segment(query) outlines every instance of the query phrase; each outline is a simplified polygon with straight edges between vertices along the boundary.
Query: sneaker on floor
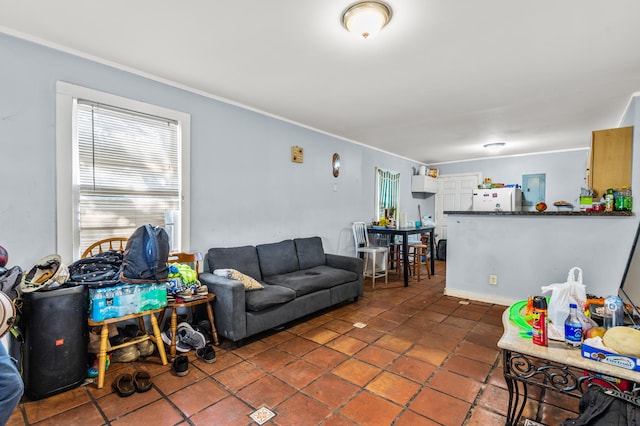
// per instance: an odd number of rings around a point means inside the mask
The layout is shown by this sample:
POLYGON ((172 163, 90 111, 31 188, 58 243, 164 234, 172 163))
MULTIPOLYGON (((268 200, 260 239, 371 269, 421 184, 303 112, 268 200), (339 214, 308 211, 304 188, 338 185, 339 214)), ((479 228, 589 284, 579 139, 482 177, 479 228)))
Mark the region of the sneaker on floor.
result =
POLYGON ((192 348, 197 350, 203 348, 207 342, 205 336, 201 332, 194 330, 192 326, 188 323, 185 322, 178 325, 176 334, 177 338, 183 346, 188 346, 192 348))
MULTIPOLYGON (((179 333, 177 333, 176 336, 176 350, 180 352, 187 352, 191 350, 191 347, 186 345, 181 342, 179 333)), ((171 345, 171 332, 170 328, 161 333, 161 337, 164 343, 169 346, 171 345)))
POLYGON ((174 361, 172 365, 176 375, 181 376, 185 376, 189 371, 189 362, 187 356, 178 356, 174 361))
POLYGON ((208 344, 202 348, 197 350, 196 352, 196 356, 204 360, 208 363, 212 363, 216 361, 216 357, 214 347, 210 344, 208 344))

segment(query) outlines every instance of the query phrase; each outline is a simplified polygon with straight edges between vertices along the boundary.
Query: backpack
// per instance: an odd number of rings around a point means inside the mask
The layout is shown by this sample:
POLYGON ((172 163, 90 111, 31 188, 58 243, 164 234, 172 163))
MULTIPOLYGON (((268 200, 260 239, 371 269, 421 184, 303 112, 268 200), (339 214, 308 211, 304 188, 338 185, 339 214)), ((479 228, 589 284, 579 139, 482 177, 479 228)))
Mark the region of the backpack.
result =
POLYGON ((120 280, 125 283, 136 284, 142 284, 166 282, 168 278, 168 267, 167 262, 170 248, 168 235, 164 229, 157 226, 145 225, 136 229, 127 242, 123 255, 123 261, 120 276, 120 280))
POLYGON ((446 239, 442 239, 438 241, 436 253, 436 259, 439 260, 446 261, 446 255, 447 241, 446 239))

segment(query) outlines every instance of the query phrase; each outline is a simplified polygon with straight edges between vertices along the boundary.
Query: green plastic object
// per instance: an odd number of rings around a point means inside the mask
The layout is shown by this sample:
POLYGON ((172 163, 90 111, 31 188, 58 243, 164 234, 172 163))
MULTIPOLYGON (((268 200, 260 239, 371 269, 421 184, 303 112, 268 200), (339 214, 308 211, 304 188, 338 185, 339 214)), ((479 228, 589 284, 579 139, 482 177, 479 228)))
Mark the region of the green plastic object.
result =
POLYGON ((532 328, 530 324, 526 320, 521 313, 522 309, 527 306, 528 300, 525 300, 514 303, 510 308, 509 311, 509 319, 521 329, 524 331, 520 333, 521 337, 531 337, 532 328))

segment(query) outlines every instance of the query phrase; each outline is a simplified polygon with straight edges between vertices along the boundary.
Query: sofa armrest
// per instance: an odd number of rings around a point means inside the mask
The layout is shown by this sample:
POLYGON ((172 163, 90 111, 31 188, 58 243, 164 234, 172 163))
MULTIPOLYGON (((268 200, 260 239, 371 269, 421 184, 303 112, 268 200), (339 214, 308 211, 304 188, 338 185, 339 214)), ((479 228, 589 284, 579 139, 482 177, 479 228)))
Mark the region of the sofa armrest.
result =
POLYGON ((331 267, 348 270, 356 273, 362 276, 363 272, 363 261, 361 258, 346 256, 326 253, 328 254, 325 254, 326 258, 326 264, 331 267))
POLYGON ((215 294, 215 299, 213 306, 217 333, 232 341, 236 342, 246 337, 245 291, 244 285, 239 281, 215 275, 211 273, 206 272, 199 274, 198 278, 202 284, 206 285, 209 291, 215 294))

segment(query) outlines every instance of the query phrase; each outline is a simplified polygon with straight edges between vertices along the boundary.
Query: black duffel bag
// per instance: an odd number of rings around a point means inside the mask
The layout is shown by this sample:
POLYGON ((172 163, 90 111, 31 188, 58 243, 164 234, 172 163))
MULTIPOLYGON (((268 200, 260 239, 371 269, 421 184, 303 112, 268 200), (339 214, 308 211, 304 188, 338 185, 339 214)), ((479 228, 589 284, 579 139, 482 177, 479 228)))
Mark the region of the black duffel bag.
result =
POLYGON ((68 266, 70 276, 68 282, 84 285, 91 287, 107 287, 122 284, 119 279, 119 275, 123 260, 123 254, 116 250, 110 250, 77 261, 68 266))

